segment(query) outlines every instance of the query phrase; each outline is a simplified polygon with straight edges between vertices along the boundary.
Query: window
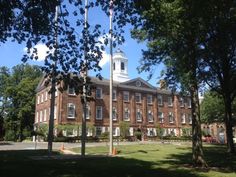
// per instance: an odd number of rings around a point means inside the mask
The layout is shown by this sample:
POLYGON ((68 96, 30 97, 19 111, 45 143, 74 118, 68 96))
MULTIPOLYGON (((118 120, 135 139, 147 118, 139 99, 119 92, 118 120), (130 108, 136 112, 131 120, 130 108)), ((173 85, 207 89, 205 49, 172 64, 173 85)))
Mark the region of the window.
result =
POLYGON ((42 122, 43 118, 43 113, 44 112, 40 111, 40 117, 39 122, 42 122))
POLYGON ((67 118, 72 119, 76 118, 75 117, 75 104, 71 103, 68 103, 68 113, 67 111, 68 115, 67 113, 67 118))
POLYGON ((46 91, 45 94, 45 101, 47 101, 48 97, 48 91, 46 91))
POLYGON ((130 119, 130 112, 128 108, 125 108, 124 115, 124 121, 129 121, 130 119))
POLYGON ((96 91, 96 98, 98 99, 102 99, 102 88, 97 88, 96 91))
POLYGON ((140 81, 138 81, 140 80, 136 81, 136 85, 137 87, 141 87, 141 85, 142 85, 140 81))
POLYGON ((189 124, 192 124, 192 115, 190 114, 188 114, 188 118, 189 124))
POLYGON ((191 108, 191 99, 189 98, 188 97, 187 102, 188 108, 191 108))
POLYGON ((113 108, 112 112, 113 110, 112 114, 112 118, 113 120, 117 120, 117 111, 115 107, 113 107, 113 108))
POLYGON ((114 127, 113 130, 113 136, 120 136, 120 131, 119 127, 114 127))
POLYGON ((102 127, 96 127, 96 136, 100 136, 102 133, 102 127))
POLYGON ((174 117, 172 112, 169 112, 169 123, 174 123, 174 117))
POLYGON ((147 128, 147 136, 156 136, 156 129, 154 128, 147 128))
POLYGON ((113 66, 113 70, 117 69, 116 68, 115 66, 116 66, 114 61, 113 66))
POLYGON ((113 90, 112 98, 113 100, 117 100, 117 91, 115 90, 113 90))
POLYGON ((186 123, 186 117, 184 113, 181 113, 181 123, 184 124, 186 123))
POLYGON ((47 119, 47 110, 45 108, 44 113, 44 121, 48 120, 47 119))
POLYGON ((168 97, 168 106, 173 106, 173 102, 172 97, 168 97))
POLYGON ((44 100, 44 94, 42 92, 41 97, 41 104, 44 100))
POLYGON ((179 101, 180 103, 180 107, 184 107, 184 98, 182 97, 181 96, 179 101))
POLYGON ((121 71, 124 71, 125 69, 125 63, 123 62, 121 62, 121 71))
POLYGON ((125 91, 123 93, 123 100, 127 102, 129 101, 129 92, 125 91))
POLYGON ((75 95, 75 91, 74 87, 70 87, 69 85, 68 90, 68 94, 71 95, 75 95))
POLYGON ((148 112, 148 122, 153 122, 153 113, 150 109, 148 112))
POLYGON ((37 100, 37 104, 41 103, 40 102, 40 95, 38 95, 37 100))
POLYGON ((138 122, 142 122, 142 114, 140 109, 137 109, 136 116, 136 121, 138 122))
POLYGON ((163 99, 162 95, 158 95, 158 105, 161 106, 163 105, 163 99))
POLYGON ((163 112, 158 112, 158 116, 159 120, 160 123, 164 123, 164 116, 163 112))
POLYGON ((90 119, 90 113, 91 115, 90 108, 90 107, 87 103, 86 108, 86 118, 87 120, 90 119))
POLYGON ((152 104, 153 102, 152 95, 147 95, 147 102, 148 104, 152 104))
POLYGON ((141 93, 135 93, 135 99, 137 103, 141 103, 141 93))
POLYGON ((39 118, 39 113, 37 111, 36 114, 35 123, 37 123, 39 118))
POLYGON ((54 119, 58 118, 57 117, 57 106, 55 104, 54 109, 54 119))
POLYGON ((96 119, 101 120, 102 118, 102 106, 96 106, 96 119))

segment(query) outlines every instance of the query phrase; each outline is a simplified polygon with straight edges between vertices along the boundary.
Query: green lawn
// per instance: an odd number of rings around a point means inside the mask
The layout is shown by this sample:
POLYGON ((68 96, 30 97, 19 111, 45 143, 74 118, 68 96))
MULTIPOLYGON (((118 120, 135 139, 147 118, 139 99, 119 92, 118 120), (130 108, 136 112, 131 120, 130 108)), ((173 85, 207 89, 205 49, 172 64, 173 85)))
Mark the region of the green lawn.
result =
MULTIPOLYGON (((87 148, 86 153, 99 156, 87 156, 87 158, 63 159, 46 158, 46 151, 0 151, 0 176, 3 177, 13 176, 22 177, 72 177, 190 177, 188 176, 197 177, 236 177, 236 157, 225 153, 225 146, 207 146, 204 148, 207 161, 211 167, 209 170, 195 169, 191 168, 191 147, 187 144, 183 145, 163 144, 149 144, 144 145, 140 144, 141 145, 116 146, 119 153, 117 157, 104 157, 98 155, 105 155, 108 151, 108 147, 99 147, 87 148), (38 157, 44 157, 39 160, 33 160, 38 157)), ((60 157, 60 154, 56 154, 55 157, 60 157)), ((74 149, 74 151, 80 151, 80 149, 74 149)))

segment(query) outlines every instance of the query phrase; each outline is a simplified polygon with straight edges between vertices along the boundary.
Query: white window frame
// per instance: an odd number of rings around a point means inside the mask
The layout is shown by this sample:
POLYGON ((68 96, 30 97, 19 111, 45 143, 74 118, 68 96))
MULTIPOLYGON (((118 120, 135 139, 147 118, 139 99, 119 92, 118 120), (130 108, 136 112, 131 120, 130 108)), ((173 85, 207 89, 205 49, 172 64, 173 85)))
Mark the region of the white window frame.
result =
POLYGON ((96 136, 101 136, 103 132, 102 129, 102 127, 100 126, 96 126, 95 128, 95 132, 96 136), (100 134, 97 133, 100 132, 100 134), (99 130, 99 131, 98 132, 98 130, 99 130))
POLYGON ((117 115, 118 117, 117 112, 117 111, 116 107, 113 107, 112 110, 113 111, 112 114, 112 120, 115 121, 117 120, 117 115))
POLYGON ((142 97, 141 98, 141 93, 135 93, 135 102, 137 103, 141 103, 142 97))
POLYGON ((41 96, 39 94, 37 97, 37 104, 40 104, 41 98, 41 96))
POLYGON ((153 104, 153 96, 150 94, 148 94, 147 97, 147 104, 153 104))
POLYGON ((39 119, 39 112, 37 110, 36 115, 35 123, 38 123, 39 119))
MULTIPOLYGON (((90 118, 91 113, 90 106, 88 103, 86 106, 86 120, 89 120, 90 118)), ((84 117, 84 113, 82 113, 83 115, 84 117)))
POLYGON ((136 121, 138 122, 142 122, 142 111, 139 109, 137 109, 136 112, 136 121), (140 119, 138 119, 138 115, 140 115, 140 119))
POLYGON ((158 95, 157 98, 158 96, 157 100, 158 98, 158 104, 159 106, 163 106, 163 95, 158 95))
POLYGON ((96 96, 95 94, 96 99, 102 99, 103 96, 103 92, 102 88, 98 87, 96 89, 96 96))
POLYGON ((148 110, 148 114, 147 114, 148 122, 154 122, 154 116, 153 116, 153 112, 151 110, 148 110), (152 116, 150 117, 150 116, 152 116), (150 118, 151 118, 151 119, 150 118))
POLYGON ((191 108, 191 99, 189 98, 188 97, 187 102, 188 108, 191 108))
POLYGON ((169 123, 174 123, 175 119, 174 121, 174 116, 173 112, 170 112, 168 113, 169 123), (172 118, 172 122, 171 120, 172 118), (170 116, 171 116, 171 117, 170 118, 170 116))
POLYGON ((173 98, 172 97, 168 97, 168 105, 169 107, 173 107, 173 98))
POLYGON ((56 121, 57 117, 57 105, 55 105, 54 108, 54 118, 56 121))
POLYGON ((159 111, 158 114, 158 118, 160 123, 164 123, 164 113, 159 111))
POLYGON ((48 97, 48 91, 46 89, 45 94, 45 101, 47 101, 48 97))
POLYGON ((74 103, 68 103, 67 106, 67 119, 75 119, 76 113, 76 107, 74 103), (72 110, 69 109, 72 109, 73 107, 73 113, 70 115, 70 111, 72 111, 72 110))
POLYGON ((189 124, 192 124, 192 115, 190 114, 188 114, 188 118, 189 124))
POLYGON ((124 111, 124 121, 130 121, 130 110, 127 108, 125 108, 124 111), (127 116, 127 117, 126 118, 126 116, 127 116))
POLYGON ((43 120, 43 113, 41 109, 40 111, 40 115, 39 122, 42 122, 43 120))
POLYGON ((185 113, 181 113, 181 123, 184 124, 186 123, 186 114, 185 113))
POLYGON ((102 106, 96 106, 96 120, 102 120, 103 118, 103 113, 102 106), (98 115, 98 110, 100 110, 100 115, 98 115))
POLYGON ((180 107, 184 107, 184 98, 182 97, 179 98, 180 107))
POLYGON ((56 86, 55 89, 55 97, 59 96, 58 95, 58 86, 56 86))
POLYGON ((123 101, 125 102, 129 102, 129 92, 127 91, 123 91, 123 101), (126 97, 127 95, 127 99, 125 99, 126 97))
POLYGON ((43 118, 44 122, 47 121, 47 109, 44 109, 44 120, 43 118))
POLYGON ((41 103, 44 102, 44 93, 42 93, 41 96, 41 103))

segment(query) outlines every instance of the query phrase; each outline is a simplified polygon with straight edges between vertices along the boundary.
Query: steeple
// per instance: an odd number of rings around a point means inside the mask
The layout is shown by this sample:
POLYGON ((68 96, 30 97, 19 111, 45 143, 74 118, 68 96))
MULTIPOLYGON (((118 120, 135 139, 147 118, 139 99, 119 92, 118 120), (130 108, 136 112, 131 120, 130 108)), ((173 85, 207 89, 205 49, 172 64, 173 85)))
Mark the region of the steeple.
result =
POLYGON ((118 50, 114 53, 113 60, 113 80, 119 82, 124 82, 129 80, 128 71, 128 60, 125 55, 123 51, 121 51, 118 47, 118 50))

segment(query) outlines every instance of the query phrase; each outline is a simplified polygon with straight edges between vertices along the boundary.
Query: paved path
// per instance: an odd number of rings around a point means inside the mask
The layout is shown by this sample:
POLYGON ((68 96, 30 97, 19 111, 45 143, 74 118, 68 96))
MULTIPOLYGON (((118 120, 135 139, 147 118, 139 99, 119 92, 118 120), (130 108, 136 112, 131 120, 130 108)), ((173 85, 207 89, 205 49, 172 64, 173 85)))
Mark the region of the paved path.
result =
MULTIPOLYGON (((0 151, 3 150, 22 150, 43 149, 47 149, 48 144, 46 143, 48 142, 36 142, 38 143, 32 142, 0 142, 0 151)), ((53 144, 53 149, 55 150, 59 150, 64 144, 64 148, 67 149, 78 147, 82 146, 81 145, 81 143, 60 143, 56 142, 54 143, 53 144)), ((126 145, 143 144, 160 144, 160 142, 147 141, 143 142, 141 141, 139 142, 119 142, 119 145, 126 145)), ((98 142, 96 143, 86 143, 86 147, 104 146, 108 146, 110 144, 106 142, 98 142)), ((114 145, 117 145, 117 142, 114 142, 114 145)))

